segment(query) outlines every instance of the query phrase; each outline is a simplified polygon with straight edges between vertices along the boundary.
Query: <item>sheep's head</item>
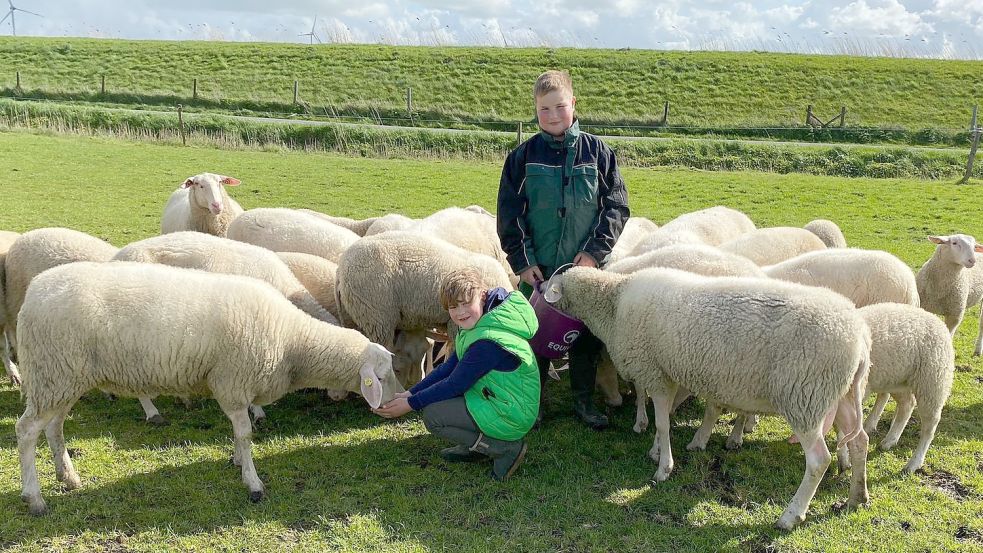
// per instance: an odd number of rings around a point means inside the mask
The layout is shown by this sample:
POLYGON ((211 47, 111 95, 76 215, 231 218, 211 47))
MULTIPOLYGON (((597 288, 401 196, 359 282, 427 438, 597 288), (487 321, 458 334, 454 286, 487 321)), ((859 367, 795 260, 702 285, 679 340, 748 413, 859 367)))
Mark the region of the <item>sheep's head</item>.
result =
POLYGON ((414 384, 419 381, 423 370, 423 362, 432 345, 427 339, 424 331, 411 331, 397 330, 393 350, 393 369, 400 381, 407 384, 414 384))
POLYGON ((973 236, 964 234, 955 234, 947 236, 928 236, 929 240, 944 249, 943 253, 948 259, 951 262, 959 264, 966 268, 972 268, 976 263, 975 252, 983 253, 983 245, 977 243, 973 236))
POLYGON ((362 354, 362 363, 359 373, 359 391, 372 408, 376 409, 392 400, 396 393, 404 391, 397 379, 393 370, 393 355, 381 345, 369 342, 362 354))
POLYGON ((219 215, 225 207, 224 196, 222 185, 235 186, 240 184, 239 180, 232 177, 210 173, 203 173, 189 178, 184 181, 181 187, 190 189, 189 198, 193 206, 208 210, 215 215, 219 215))

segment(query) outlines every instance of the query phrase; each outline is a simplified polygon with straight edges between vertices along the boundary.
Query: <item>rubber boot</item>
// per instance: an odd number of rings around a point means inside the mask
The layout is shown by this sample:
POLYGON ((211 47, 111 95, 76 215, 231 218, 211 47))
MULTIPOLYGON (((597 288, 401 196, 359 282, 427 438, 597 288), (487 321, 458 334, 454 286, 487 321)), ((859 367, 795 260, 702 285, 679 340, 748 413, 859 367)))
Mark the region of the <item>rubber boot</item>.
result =
POLYGON ((536 359, 539 371, 541 388, 540 389, 540 396, 539 407, 533 428, 539 428, 543 420, 546 409, 546 386, 549 379, 548 372, 552 362, 546 358, 537 356, 536 359))
POLYGON ((511 477, 523 460, 528 447, 524 440, 506 441, 491 438, 481 433, 471 447, 471 451, 492 457, 493 465, 491 476, 498 481, 504 481, 511 477))
POLYGON ((601 344, 593 335, 585 334, 574 345, 570 353, 570 378, 574 412, 577 417, 589 427, 595 430, 601 430, 607 427, 609 423, 607 416, 598 411, 593 402, 593 393, 595 386, 596 376, 601 344))
POLYGON ((462 462, 477 462, 487 458, 481 454, 471 450, 468 446, 461 445, 451 447, 442 449, 439 453, 440 457, 446 461, 451 463, 462 462))

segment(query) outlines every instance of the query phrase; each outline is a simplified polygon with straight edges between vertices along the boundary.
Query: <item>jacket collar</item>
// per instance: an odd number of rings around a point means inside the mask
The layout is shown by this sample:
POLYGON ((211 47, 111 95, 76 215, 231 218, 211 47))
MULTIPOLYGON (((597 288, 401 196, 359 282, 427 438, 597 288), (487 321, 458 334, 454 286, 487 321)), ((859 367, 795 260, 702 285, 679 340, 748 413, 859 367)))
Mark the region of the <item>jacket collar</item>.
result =
POLYGON ((550 134, 543 130, 540 130, 540 133, 548 144, 553 148, 560 149, 572 147, 580 135, 579 120, 575 118, 572 125, 564 131, 564 139, 561 141, 557 140, 550 134))

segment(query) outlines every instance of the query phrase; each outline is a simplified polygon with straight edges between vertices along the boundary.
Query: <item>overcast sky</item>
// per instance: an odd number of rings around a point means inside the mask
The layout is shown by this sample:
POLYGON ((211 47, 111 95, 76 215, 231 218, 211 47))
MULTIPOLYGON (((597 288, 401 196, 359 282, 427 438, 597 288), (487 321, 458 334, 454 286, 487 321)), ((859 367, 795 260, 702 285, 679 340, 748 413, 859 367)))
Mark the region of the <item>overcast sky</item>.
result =
MULTIPOLYGON (((164 3, 142 0, 12 0, 15 7, 42 14, 43 18, 16 11, 17 35, 184 40, 188 39, 283 42, 308 42, 311 38, 300 34, 312 31, 324 43, 369 43, 429 45, 559 46, 694 50, 756 50, 974 59, 983 59, 983 0, 870 0, 786 1, 766 0, 751 2, 721 0, 648 2, 640 0, 394 0, 389 2, 338 0, 172 0, 164 3)), ((11 35, 10 18, 0 26, 0 35, 11 35)))

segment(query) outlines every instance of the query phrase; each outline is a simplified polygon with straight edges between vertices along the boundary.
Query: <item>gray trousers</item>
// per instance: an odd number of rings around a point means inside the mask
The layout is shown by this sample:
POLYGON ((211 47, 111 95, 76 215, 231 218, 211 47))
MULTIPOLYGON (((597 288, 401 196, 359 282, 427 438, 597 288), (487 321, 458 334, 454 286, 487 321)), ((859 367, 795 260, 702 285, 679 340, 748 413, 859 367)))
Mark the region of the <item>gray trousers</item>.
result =
POLYGON ((430 404, 423 408, 422 413, 423 421, 428 431, 435 435, 448 440, 456 444, 471 447, 478 439, 480 431, 477 425, 467 409, 465 399, 462 395, 454 398, 430 404))

